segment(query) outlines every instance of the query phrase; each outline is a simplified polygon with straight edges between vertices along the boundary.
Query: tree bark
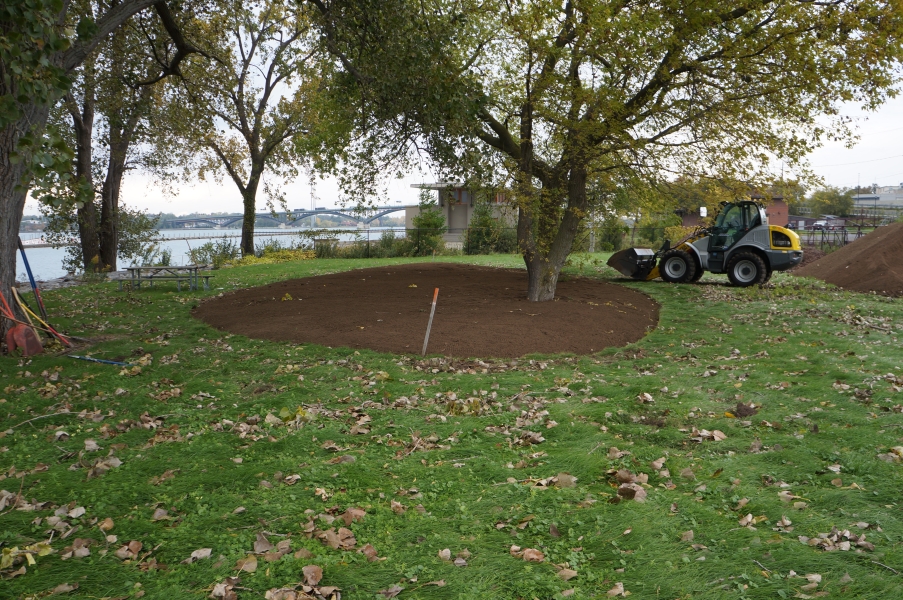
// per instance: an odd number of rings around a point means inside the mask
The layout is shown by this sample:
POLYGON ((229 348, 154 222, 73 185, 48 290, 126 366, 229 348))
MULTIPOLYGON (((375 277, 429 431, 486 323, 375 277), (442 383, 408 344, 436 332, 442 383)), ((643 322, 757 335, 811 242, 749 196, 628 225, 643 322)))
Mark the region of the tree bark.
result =
POLYGON ((581 221, 584 217, 587 207, 587 196, 586 192, 587 178, 586 168, 578 165, 572 168, 567 181, 567 207, 548 248, 542 239, 538 245, 534 237, 536 234, 532 229, 524 232, 528 239, 521 244, 531 248, 532 252, 523 252, 528 274, 528 286, 527 297, 529 301, 541 302, 553 300, 559 275, 569 255, 581 221))
POLYGON ((111 141, 109 147, 110 152, 106 175, 101 193, 100 244, 100 258, 105 268, 111 271, 117 270, 117 259, 119 232, 119 200, 122 180, 125 170, 125 159, 129 140, 113 143, 113 134, 111 130, 111 141))
MULTIPOLYGON (((17 149, 20 138, 33 129, 33 124, 38 123, 42 128, 49 115, 49 106, 28 106, 23 118, 0 131, 0 290, 8 301, 12 298, 11 289, 16 279, 17 246, 20 227, 27 195, 28 185, 30 156, 20 156, 15 162, 10 158, 17 149)), ((13 325, 9 320, 0 318, 0 340, 4 339, 6 331, 13 325)), ((21 320, 22 316, 17 306, 11 306, 21 320)))
POLYGON ((111 271, 117 270, 117 256, 119 244, 119 204, 121 185, 126 167, 128 151, 142 111, 142 106, 150 88, 144 87, 138 104, 132 107, 132 113, 126 123, 119 127, 113 127, 111 122, 109 146, 109 157, 105 179, 101 192, 100 250, 101 260, 105 267, 111 271))
POLYGON ((254 252, 254 231, 256 220, 256 195, 259 185, 260 179, 263 169, 263 165, 256 165, 252 165, 251 174, 247 185, 241 190, 244 210, 243 215, 241 245, 241 251, 243 256, 251 256, 254 252))
POLYGON ((73 123, 76 140, 76 176, 78 184, 91 192, 77 212, 77 222, 82 253, 83 268, 86 273, 103 271, 104 267, 100 255, 97 212, 93 195, 94 188, 92 166, 94 111, 94 92, 93 77, 88 74, 82 107, 78 106, 74 98, 67 96, 66 101, 73 123))

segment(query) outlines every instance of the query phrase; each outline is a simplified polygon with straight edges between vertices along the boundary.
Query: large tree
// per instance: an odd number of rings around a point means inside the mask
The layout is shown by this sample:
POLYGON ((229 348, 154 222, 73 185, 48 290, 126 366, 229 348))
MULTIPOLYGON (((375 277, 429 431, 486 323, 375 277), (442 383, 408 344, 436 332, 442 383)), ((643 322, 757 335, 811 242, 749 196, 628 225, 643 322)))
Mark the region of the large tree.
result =
MULTIPOLYGON (((176 72, 182 59, 193 50, 180 33, 165 0, 124 0, 112 3, 95 19, 88 17, 78 19, 74 31, 70 26, 78 5, 65 0, 5 0, 0 6, 0 290, 8 295, 15 278, 17 239, 27 193, 33 177, 69 169, 65 153, 57 153, 59 145, 47 149, 41 142, 51 106, 69 90, 71 73, 115 30, 137 13, 153 7, 169 33, 177 43, 178 51, 166 68, 167 72, 176 72)), ((4 331, 9 323, 2 323, 0 332, 4 331)))
MULTIPOLYGON (((73 73, 73 84, 63 100, 51 113, 51 122, 65 124, 74 149, 73 176, 69 181, 69 193, 57 186, 43 195, 45 210, 77 225, 81 265, 85 272, 104 272, 116 270, 120 244, 120 195, 122 182, 130 156, 134 161, 136 143, 148 138, 150 106, 162 86, 161 81, 175 47, 153 15, 139 14, 114 32, 73 73), (95 182, 95 177, 102 178, 102 183, 95 182)), ((102 9, 103 1, 86 2, 86 13, 95 14, 102 9)))
POLYGON ((814 190, 810 197, 806 200, 806 204, 810 209, 810 215, 815 216, 829 215, 838 216, 848 216, 853 213, 854 205, 853 196, 855 192, 851 189, 847 190, 832 186, 828 186, 823 188, 814 190))
POLYGON ((849 127, 837 114, 838 103, 851 100, 871 109, 895 93, 903 34, 903 14, 898 0, 750 0, 738 3, 719 0, 610 1, 584 0, 307 0, 319 11, 324 40, 347 76, 349 97, 359 109, 364 165, 375 155, 393 160, 409 148, 426 149, 439 165, 478 164, 472 157, 495 158, 515 187, 519 241, 528 272, 528 299, 538 301, 552 300, 560 270, 571 248, 579 224, 592 208, 587 186, 605 187, 625 175, 653 180, 669 173, 714 174, 736 180, 751 180, 770 161, 780 158, 794 165, 825 138, 850 136, 849 127))
MULTIPOLYGON (((220 11, 194 26, 192 39, 213 59, 209 62, 191 61, 183 67, 183 77, 170 89, 164 119, 169 127, 166 137, 159 141, 171 158, 169 166, 177 165, 188 180, 223 172, 232 180, 242 197, 244 213, 241 244, 243 255, 253 253, 258 194, 267 173, 275 179, 295 176, 308 144, 316 145, 314 133, 317 98, 321 91, 321 77, 307 12, 290 3, 270 0, 251 6, 240 0, 223 2, 220 11)), ((278 186, 269 186, 270 200, 279 199, 278 186)))

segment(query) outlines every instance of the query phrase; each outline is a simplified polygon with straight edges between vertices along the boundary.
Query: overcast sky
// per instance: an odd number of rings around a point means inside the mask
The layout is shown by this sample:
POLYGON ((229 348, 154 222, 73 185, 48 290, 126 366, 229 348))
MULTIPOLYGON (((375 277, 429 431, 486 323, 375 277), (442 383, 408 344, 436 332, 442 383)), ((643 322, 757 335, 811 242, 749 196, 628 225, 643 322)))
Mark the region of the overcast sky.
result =
MULTIPOLYGON (((815 173, 823 178, 826 184, 846 188, 860 184, 898 185, 903 182, 903 100, 899 98, 886 103, 877 113, 867 114, 851 108, 845 113, 857 118, 860 140, 854 148, 848 149, 839 143, 830 143, 810 155, 810 162, 815 173)), ((129 206, 155 212, 168 212, 177 214, 219 212, 242 212, 242 203, 237 188, 228 180, 218 183, 211 181, 179 186, 174 197, 166 195, 147 178, 139 173, 128 173, 123 183, 122 200, 129 206)), ((412 184, 435 181, 427 171, 389 182, 388 194, 390 203, 416 204, 419 190, 410 188, 412 184)), ((306 177, 283 186, 290 208, 311 208, 311 189, 306 177)), ((314 189, 315 205, 321 207, 337 206, 338 192, 335 182, 318 180, 314 189)), ((38 212, 37 203, 29 198, 25 213, 30 215, 38 212)), ((258 212, 266 211, 262 191, 258 200, 258 212)), ((793 176, 788 170, 787 177, 793 176)))

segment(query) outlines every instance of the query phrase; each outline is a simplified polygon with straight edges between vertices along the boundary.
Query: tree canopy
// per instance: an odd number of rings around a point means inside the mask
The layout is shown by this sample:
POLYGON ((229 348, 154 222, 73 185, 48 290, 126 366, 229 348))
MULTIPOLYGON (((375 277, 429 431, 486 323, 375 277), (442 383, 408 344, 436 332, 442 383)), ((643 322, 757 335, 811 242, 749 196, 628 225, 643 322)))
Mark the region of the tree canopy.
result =
POLYGON ((739 181, 754 179, 776 157, 796 165, 824 139, 849 137, 848 123, 838 114, 838 104, 847 100, 873 109, 895 93, 903 34, 903 14, 897 1, 839 1, 761 0, 732 4, 714 0, 657 2, 418 0, 308 0, 320 11, 323 36, 346 76, 349 99, 359 110, 362 165, 397 161, 412 150, 426 150, 437 165, 510 183, 519 212, 519 241, 530 276, 529 299, 551 300, 559 271, 572 245, 578 224, 590 209, 589 184, 604 188, 625 175, 652 180, 671 174, 716 174, 739 181))
POLYGON ((329 110, 323 106, 323 79, 329 68, 318 60, 319 53, 306 11, 288 3, 272 0, 249 6, 238 0, 228 0, 219 4, 220 10, 204 20, 191 24, 192 38, 212 60, 188 59, 182 69, 182 77, 170 86, 160 118, 165 125, 165 132, 157 142, 171 158, 164 168, 181 170, 187 180, 225 174, 237 187, 243 199, 242 253, 249 254, 254 252, 253 236, 258 193, 262 187, 267 192, 271 207, 279 200, 278 179, 297 176, 300 164, 317 162, 323 140, 321 134, 328 136, 329 128, 320 126, 329 110), (270 184, 264 181, 265 173, 274 176, 270 184))

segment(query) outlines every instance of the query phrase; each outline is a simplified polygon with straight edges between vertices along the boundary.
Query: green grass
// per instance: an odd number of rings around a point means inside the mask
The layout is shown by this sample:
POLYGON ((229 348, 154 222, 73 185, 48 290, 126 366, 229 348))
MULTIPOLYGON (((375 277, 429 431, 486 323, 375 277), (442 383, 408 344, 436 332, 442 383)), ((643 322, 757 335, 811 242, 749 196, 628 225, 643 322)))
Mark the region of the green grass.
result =
MULTIPOLYGON (((113 284, 94 284, 45 294, 49 310, 61 328, 99 341, 78 353, 105 359, 154 359, 134 375, 120 374, 121 368, 44 355, 28 361, 0 357, 0 487, 38 506, 0 512, 0 543, 5 551, 48 540, 55 552, 2 570, 4 579, 25 564, 27 573, 0 582, 0 598, 36 597, 62 583, 78 586, 70 598, 202 598, 232 575, 261 532, 274 544, 289 539, 292 551, 239 577, 239 598, 262 597, 267 590, 301 583, 305 565, 323 567, 322 585, 341 587, 342 598, 383 598, 377 592, 401 585, 400 598, 554 598, 572 589, 572 598, 605 597, 618 581, 636 598, 790 598, 827 592, 833 597, 893 599, 901 588, 903 524, 899 502, 903 465, 877 458, 903 442, 903 396, 885 376, 901 379, 903 310, 899 301, 840 291, 818 282, 777 274, 769 288, 735 289, 709 274, 696 286, 626 282, 662 304, 660 326, 637 344, 588 356, 536 356, 514 361, 451 361, 309 345, 279 344, 226 335, 190 318, 190 310, 205 293, 178 293, 167 287, 119 293, 113 284), (319 531, 346 524, 329 521, 354 506, 367 514, 349 526, 358 548, 371 543, 380 559, 372 562, 354 550, 334 549, 303 533, 310 519, 319 531), (827 552, 798 541, 860 522, 875 550, 827 552), (617 469, 648 475, 646 502, 610 502, 617 497, 617 469), (87 557, 61 558, 75 538, 95 540, 87 557), (89 478, 89 467, 112 452, 123 464, 89 478), (144 545, 136 560, 122 561, 114 552, 133 539, 144 545), (541 550, 544 562, 527 562, 509 552, 511 545, 541 550), (53 529, 47 518, 79 507, 86 511, 53 529), (692 441, 693 429, 724 432, 723 441, 692 441), (281 414, 298 416, 298 426, 270 424, 263 419, 281 414), (547 480, 564 472, 578 478, 574 487, 560 487, 547 480), (542 434, 542 444, 518 445, 524 430, 542 434), (439 558, 445 548, 466 557, 466 567, 439 558), (211 558, 181 564, 199 548, 212 548, 211 558), (758 406, 755 416, 732 415, 740 402, 758 406), (808 574, 822 575, 816 590, 804 588, 808 574), (563 566, 579 574, 565 583, 556 572, 563 566), (738 524, 747 513, 760 518, 752 529, 738 524), (663 456, 669 477, 649 466, 663 456), (806 506, 781 501, 785 489, 806 506), (87 439, 95 440, 102 450, 85 452, 87 439), (98 526, 109 517, 115 526, 105 533, 98 526), (169 512, 163 520, 151 520, 160 508, 169 512), (612 446, 630 453, 613 459, 612 446), (782 515, 793 522, 781 531, 782 515), (646 392, 654 403, 637 401, 646 392)), ((214 282, 224 289, 411 260, 321 260, 220 270, 214 282)), ((614 278, 599 256, 576 260, 567 273, 614 278)), ((517 256, 440 259, 500 266, 522 266, 517 256)))

